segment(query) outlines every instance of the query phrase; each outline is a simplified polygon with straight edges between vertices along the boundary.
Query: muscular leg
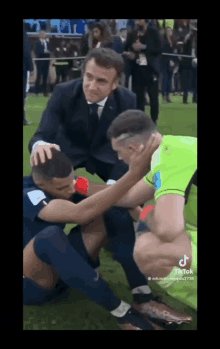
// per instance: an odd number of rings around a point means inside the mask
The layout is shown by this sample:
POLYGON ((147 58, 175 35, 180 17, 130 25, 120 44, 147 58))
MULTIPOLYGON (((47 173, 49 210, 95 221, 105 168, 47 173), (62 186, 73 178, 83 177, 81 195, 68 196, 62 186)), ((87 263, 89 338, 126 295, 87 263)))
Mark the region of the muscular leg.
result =
POLYGON ((107 242, 107 235, 102 216, 100 216, 88 224, 82 226, 82 233, 83 241, 89 254, 95 259, 98 257, 101 247, 103 247, 107 242))
POLYGON ((174 266, 179 266, 179 260, 183 257, 185 253, 189 258, 187 265, 186 264, 185 269, 189 269, 191 264, 192 259, 191 252, 191 244, 189 235, 185 232, 181 234, 179 238, 173 242, 169 243, 165 243, 160 240, 154 233, 149 232, 140 236, 135 245, 134 250, 134 258, 141 272, 146 275, 154 277, 166 277, 172 270, 174 266))
MULTIPOLYGON (((36 282, 40 286, 49 290, 53 288, 56 284, 59 278, 56 272, 54 267, 45 263, 39 259, 34 250, 34 239, 32 239, 25 248, 23 252, 23 275, 28 278, 36 282)), ((87 250, 91 256, 95 259, 98 257, 99 253, 101 247, 105 244, 107 237, 105 229, 103 222, 102 217, 97 217, 96 219, 85 226, 82 227, 82 234, 83 240, 87 250)))
POLYGON ((55 286, 58 279, 59 278, 55 270, 52 266, 45 263, 39 259, 34 250, 34 239, 35 241, 34 237, 27 245, 24 249, 23 254, 23 273, 24 277, 28 278, 34 281, 40 286, 49 290, 53 288, 55 286))

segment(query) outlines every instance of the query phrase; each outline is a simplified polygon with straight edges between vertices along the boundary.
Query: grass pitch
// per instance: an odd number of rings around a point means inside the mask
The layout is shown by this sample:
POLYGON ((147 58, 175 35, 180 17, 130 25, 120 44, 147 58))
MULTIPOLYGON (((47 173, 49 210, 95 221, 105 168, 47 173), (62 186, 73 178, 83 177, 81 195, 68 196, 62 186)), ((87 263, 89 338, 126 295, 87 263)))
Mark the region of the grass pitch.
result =
MULTIPOLYGON (((59 303, 49 303, 43 306, 23 306, 23 330, 121 330, 114 318, 103 308, 96 305, 78 291, 72 289, 62 296, 61 295, 59 303)), ((192 94, 190 94, 188 100, 189 104, 183 104, 183 96, 171 96, 172 103, 162 104, 162 96, 160 96, 160 110, 158 126, 159 132, 163 135, 174 135, 197 136, 197 104, 192 103, 192 94)), ((28 126, 23 126, 23 176, 31 174, 30 157, 28 149, 28 143, 36 130, 41 119, 42 113, 45 108, 50 97, 37 96, 30 94, 27 100, 25 110, 27 118, 32 124, 28 126)), ((132 305, 132 297, 125 274, 120 264, 112 259, 110 252, 106 249, 102 249, 100 253, 100 259, 101 263, 100 272, 118 297, 132 305)), ((197 312, 183 303, 171 297, 155 283, 150 280, 149 285, 152 291, 177 310, 191 314, 193 317, 193 324, 179 326, 178 330, 197 330, 197 312)), ((85 169, 78 169, 77 174, 86 175, 92 182, 104 182, 96 175, 92 175, 86 172, 85 169)), ((67 234, 74 225, 67 224, 65 230, 67 234)), ((146 112, 150 115, 150 107, 146 107, 146 112)))

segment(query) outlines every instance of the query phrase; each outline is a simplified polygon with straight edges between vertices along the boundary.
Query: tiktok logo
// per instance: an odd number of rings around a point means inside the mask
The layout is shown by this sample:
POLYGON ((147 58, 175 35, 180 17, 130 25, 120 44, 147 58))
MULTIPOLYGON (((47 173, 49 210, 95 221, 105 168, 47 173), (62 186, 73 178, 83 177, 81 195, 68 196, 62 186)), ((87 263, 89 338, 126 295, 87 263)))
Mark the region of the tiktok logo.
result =
POLYGON ((181 268, 182 267, 186 266, 186 260, 187 260, 190 258, 188 257, 185 255, 184 254, 184 258, 179 260, 179 264, 181 268))

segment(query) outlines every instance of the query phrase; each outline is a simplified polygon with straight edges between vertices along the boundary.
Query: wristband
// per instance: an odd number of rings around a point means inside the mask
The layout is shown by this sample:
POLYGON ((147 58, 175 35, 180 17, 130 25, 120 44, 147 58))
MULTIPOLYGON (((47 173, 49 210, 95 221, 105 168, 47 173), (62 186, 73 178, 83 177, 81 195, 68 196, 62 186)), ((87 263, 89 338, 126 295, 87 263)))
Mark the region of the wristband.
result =
POLYGON ((108 185, 112 185, 116 183, 116 181, 111 179, 110 179, 105 183, 108 185))
POLYGON ((75 184, 75 190, 79 192, 80 193, 85 195, 87 193, 89 186, 89 181, 86 177, 80 176, 77 180, 75 184))
POLYGON ((34 149, 39 145, 48 145, 52 143, 45 142, 41 140, 36 142, 35 142, 32 148, 32 153, 34 149))
POLYGON ((149 213, 155 208, 155 205, 149 205, 143 209, 140 215, 140 218, 143 222, 146 218, 146 217, 148 214, 149 213))

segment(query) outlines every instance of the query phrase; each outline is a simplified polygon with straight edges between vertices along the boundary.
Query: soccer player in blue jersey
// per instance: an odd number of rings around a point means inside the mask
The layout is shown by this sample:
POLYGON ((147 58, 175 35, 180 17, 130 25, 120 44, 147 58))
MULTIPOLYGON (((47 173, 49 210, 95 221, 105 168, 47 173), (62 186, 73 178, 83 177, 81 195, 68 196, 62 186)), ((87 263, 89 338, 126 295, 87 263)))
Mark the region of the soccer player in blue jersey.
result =
MULTIPOLYGON (((71 203, 71 198, 75 191, 75 174, 71 163, 64 153, 54 150, 52 158, 42 165, 33 166, 31 176, 24 178, 23 201, 23 220, 24 224, 23 241, 23 258, 24 262, 23 269, 23 283, 24 305, 41 305, 49 301, 66 290, 72 288, 82 291, 88 298, 109 311, 117 320, 120 327, 126 330, 153 330, 157 328, 140 312, 136 310, 129 304, 118 298, 95 269, 99 266, 98 252, 105 239, 106 232, 101 215, 107 210, 135 184, 140 180, 147 171, 148 167, 146 160, 146 149, 136 152, 131 160, 129 171, 116 183, 103 191, 92 196, 77 204, 71 203), (74 228, 68 236, 63 231, 66 223, 77 223, 83 226, 81 230, 79 226, 74 228)), ((152 141, 152 153, 155 145, 152 141)))

